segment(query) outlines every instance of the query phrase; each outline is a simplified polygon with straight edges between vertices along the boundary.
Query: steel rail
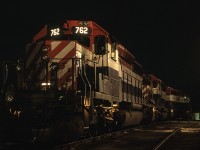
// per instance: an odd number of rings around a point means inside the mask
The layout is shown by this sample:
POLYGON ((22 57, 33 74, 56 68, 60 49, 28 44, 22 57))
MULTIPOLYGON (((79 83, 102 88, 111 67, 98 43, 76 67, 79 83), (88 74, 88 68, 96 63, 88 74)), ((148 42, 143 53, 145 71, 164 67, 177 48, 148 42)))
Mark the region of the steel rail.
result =
POLYGON ((76 141, 69 143, 61 145, 59 145, 54 147, 53 150, 67 150, 76 148, 84 145, 93 143, 97 142, 101 142, 101 141, 113 138, 124 135, 134 130, 144 127, 145 126, 137 126, 139 127, 135 127, 122 130, 118 131, 105 134, 97 136, 92 137, 87 139, 79 140, 81 141, 76 141))
POLYGON ((181 132, 181 128, 177 128, 179 129, 176 129, 171 133, 157 145, 156 144, 155 148, 152 149, 154 150, 158 150, 162 148, 166 142, 178 133, 181 132))

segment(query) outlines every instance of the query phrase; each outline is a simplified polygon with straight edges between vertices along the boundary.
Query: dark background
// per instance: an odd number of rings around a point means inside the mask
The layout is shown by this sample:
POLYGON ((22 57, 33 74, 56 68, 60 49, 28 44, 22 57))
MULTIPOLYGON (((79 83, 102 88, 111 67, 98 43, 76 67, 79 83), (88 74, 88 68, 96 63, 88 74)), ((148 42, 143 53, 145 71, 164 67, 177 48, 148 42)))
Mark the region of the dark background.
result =
POLYGON ((148 72, 156 75, 168 85, 182 90, 190 96, 192 105, 194 111, 200 111, 199 92, 200 94, 200 9, 198 3, 195 3, 188 0, 176 1, 158 1, 140 0, 134 1, 130 0, 116 1, 118 0, 80 1, 76 1, 72 2, 67 0, 65 1, 48 1, 41 3, 41 1, 13 2, 1 4, 0 15, 0 31, 1 35, 0 48, 0 60, 10 60, 15 59, 24 55, 26 44, 31 41, 33 37, 45 24, 58 22, 64 20, 74 19, 89 20, 95 21, 97 23, 124 44, 127 49, 131 51, 136 58, 148 72))

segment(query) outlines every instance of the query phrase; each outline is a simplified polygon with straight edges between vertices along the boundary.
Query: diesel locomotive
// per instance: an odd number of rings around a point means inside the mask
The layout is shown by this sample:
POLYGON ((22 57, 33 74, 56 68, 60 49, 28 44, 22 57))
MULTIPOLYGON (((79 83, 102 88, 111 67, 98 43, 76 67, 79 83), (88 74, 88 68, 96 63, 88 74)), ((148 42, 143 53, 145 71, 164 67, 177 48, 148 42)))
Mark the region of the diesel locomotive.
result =
MULTIPOLYGON (((190 104, 189 99, 182 95, 173 96, 173 92, 158 78, 154 75, 144 73, 144 68, 132 53, 123 45, 109 34, 110 33, 93 21, 68 20, 57 23, 45 25, 33 38, 31 42, 26 45, 25 59, 13 61, 1 61, 1 77, 0 118, 1 122, 0 127, 0 137, 1 141, 8 141, 45 142, 64 142, 78 139, 82 137, 86 132, 93 136, 117 130, 123 127, 138 125, 144 123, 150 123, 154 121, 174 118, 179 107, 176 107, 180 102, 186 106, 190 104)), ((185 109, 183 113, 190 111, 185 109)))

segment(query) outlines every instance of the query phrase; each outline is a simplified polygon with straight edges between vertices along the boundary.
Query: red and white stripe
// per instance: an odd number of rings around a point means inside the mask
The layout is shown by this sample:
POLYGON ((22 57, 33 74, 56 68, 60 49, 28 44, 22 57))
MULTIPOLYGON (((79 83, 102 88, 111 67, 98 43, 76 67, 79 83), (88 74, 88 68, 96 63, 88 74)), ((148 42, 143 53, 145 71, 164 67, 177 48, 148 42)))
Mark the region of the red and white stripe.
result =
MULTIPOLYGON (((66 78, 69 78, 72 74, 71 70, 72 66, 72 59, 70 58, 74 58, 76 56, 75 43, 76 42, 64 41, 53 41, 51 44, 51 49, 50 58, 52 62, 57 62, 59 64, 59 68, 57 76, 58 78, 58 88, 61 89, 63 87, 68 88, 72 85, 72 81, 70 81, 66 78)), ((50 72, 50 67, 49 68, 48 72, 50 72)), ((49 67, 50 65, 50 63, 49 62, 49 67)))
POLYGON ((43 46, 48 45, 50 49, 49 53, 48 72, 48 81, 50 81, 50 66, 52 62, 56 62, 59 64, 59 68, 57 76, 59 90, 66 83, 68 88, 72 85, 72 81, 67 80, 67 76, 73 75, 72 74, 71 70, 72 66, 72 59, 70 59, 76 57, 75 42, 67 41, 47 41, 44 43, 45 42, 32 43, 28 45, 27 44, 26 55, 27 60, 26 62, 27 74, 28 78, 26 79, 30 79, 37 78, 39 82, 45 82, 45 65, 42 61, 41 57, 42 53, 41 53, 43 46))
POLYGON ((31 63, 36 62, 33 60, 38 59, 37 56, 39 55, 41 48, 43 44, 41 41, 40 43, 29 45, 31 46, 28 46, 26 55, 27 59, 26 63, 26 67, 30 66, 31 63))
POLYGON ((32 43, 27 45, 26 50, 26 65, 27 75, 27 79, 31 79, 33 76, 37 76, 38 73, 36 73, 40 70, 44 70, 44 66, 41 63, 41 50, 44 43, 43 42, 39 42, 37 43, 32 43))

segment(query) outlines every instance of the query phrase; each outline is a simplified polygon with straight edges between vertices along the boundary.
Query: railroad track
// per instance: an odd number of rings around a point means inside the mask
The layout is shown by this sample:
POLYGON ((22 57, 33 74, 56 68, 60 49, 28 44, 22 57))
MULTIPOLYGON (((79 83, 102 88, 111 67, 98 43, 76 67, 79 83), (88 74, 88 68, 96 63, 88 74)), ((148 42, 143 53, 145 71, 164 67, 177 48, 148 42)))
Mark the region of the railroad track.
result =
POLYGON ((157 145, 156 144, 155 148, 152 149, 154 150, 159 150, 165 146, 167 141, 172 139, 174 136, 180 132, 181 132, 181 128, 177 128, 179 129, 176 129, 165 138, 157 145))
POLYGON ((81 147, 87 147, 87 145, 95 144, 100 143, 102 143, 109 140, 117 138, 124 135, 128 134, 133 131, 136 130, 142 130, 143 128, 147 128, 152 126, 161 124, 161 122, 155 122, 157 123, 152 123, 148 125, 146 125, 138 126, 126 129, 123 129, 123 130, 110 133, 105 134, 98 136, 93 137, 86 139, 85 139, 78 141, 73 142, 56 146, 50 150, 66 150, 77 149, 81 149, 81 147))
POLYGON ((200 122, 186 122, 172 121, 170 122, 164 122, 160 124, 156 124, 146 127, 135 128, 130 130, 123 131, 119 131, 123 133, 119 134, 115 134, 118 136, 111 136, 111 138, 106 137, 108 138, 102 139, 98 137, 96 138, 98 139, 91 139, 91 141, 86 141, 80 144, 80 145, 76 143, 72 143, 68 145, 65 145, 65 147, 58 147, 61 148, 57 150, 73 149, 80 150, 86 150, 84 149, 91 150, 109 149, 122 150, 120 149, 127 150, 133 149, 136 150, 173 150, 173 149, 177 150, 181 149, 182 150, 187 150, 191 149, 193 150, 197 149, 199 150, 200 148, 198 144, 200 140, 200 122))
POLYGON ((69 150, 79 148, 88 144, 102 142, 109 139, 116 138, 125 134, 126 134, 131 131, 135 129, 138 129, 143 127, 145 126, 136 126, 138 127, 134 127, 114 132, 101 135, 93 137, 88 138, 84 138, 81 140, 76 141, 68 143, 55 146, 51 147, 47 146, 42 146, 34 144, 28 145, 24 145, 16 143, 6 143, 2 145, 0 145, 0 150, 11 150, 9 149, 16 150, 69 150))
MULTIPOLYGON (((191 150, 200 149, 200 145, 198 145, 200 138, 200 122, 175 122, 162 122, 151 124, 147 126, 141 126, 123 130, 98 136, 85 139, 55 146, 49 148, 43 147, 44 148, 29 145, 28 148, 18 148, 16 149, 12 148, 12 150, 42 150, 70 150, 75 149, 81 150, 85 149, 89 150, 102 149, 114 149, 118 150, 119 149, 128 150, 132 149, 139 150, 174 150, 172 149, 180 150, 178 149, 184 150, 193 149, 191 150)), ((0 146, 0 150, 5 150, 9 149, 11 148, 3 149, 0 146)))
POLYGON ((195 129, 193 128, 180 128, 176 130, 167 137, 160 142, 154 149, 155 150, 180 150, 199 150, 200 148, 200 128, 195 129))
POLYGON ((69 143, 60 145, 59 146, 55 146, 55 147, 51 149, 54 150, 65 150, 78 149, 84 146, 91 144, 97 143, 101 143, 107 140, 108 140, 122 136, 136 129, 139 129, 145 126, 137 126, 139 127, 135 127, 127 129, 126 129, 119 131, 114 132, 105 134, 98 136, 93 137, 86 139, 84 139, 82 140, 69 143))

